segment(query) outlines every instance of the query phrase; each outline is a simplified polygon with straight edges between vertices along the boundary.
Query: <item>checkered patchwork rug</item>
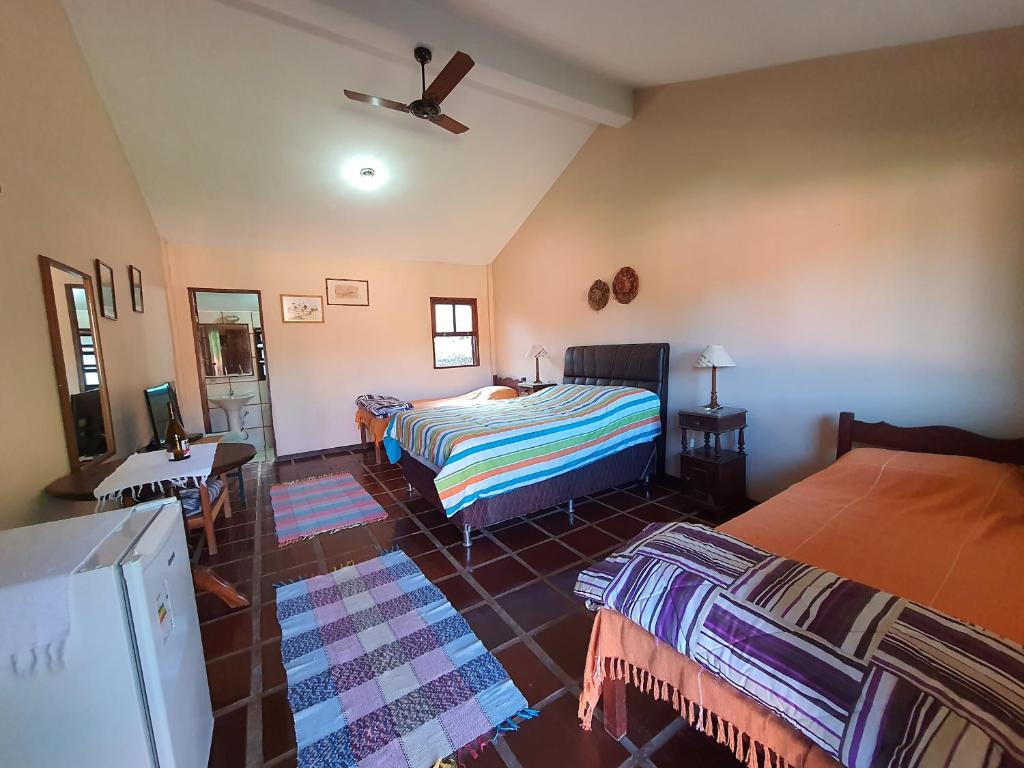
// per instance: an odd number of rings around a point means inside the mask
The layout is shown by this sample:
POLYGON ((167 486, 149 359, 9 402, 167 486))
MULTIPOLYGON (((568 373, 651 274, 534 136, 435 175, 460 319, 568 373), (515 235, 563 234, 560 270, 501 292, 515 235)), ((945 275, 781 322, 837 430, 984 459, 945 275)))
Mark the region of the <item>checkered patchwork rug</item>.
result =
POLYGON ((279 545, 321 533, 328 532, 385 519, 388 514, 359 483, 347 472, 333 475, 271 486, 270 495, 276 530, 279 545))
POLYGON ((282 631, 281 650, 288 681, 288 698, 294 716, 299 768, 426 768, 495 732, 515 728, 513 716, 528 718, 534 713, 497 659, 485 649, 463 618, 403 552, 394 552, 331 573, 277 587, 277 612, 282 631))

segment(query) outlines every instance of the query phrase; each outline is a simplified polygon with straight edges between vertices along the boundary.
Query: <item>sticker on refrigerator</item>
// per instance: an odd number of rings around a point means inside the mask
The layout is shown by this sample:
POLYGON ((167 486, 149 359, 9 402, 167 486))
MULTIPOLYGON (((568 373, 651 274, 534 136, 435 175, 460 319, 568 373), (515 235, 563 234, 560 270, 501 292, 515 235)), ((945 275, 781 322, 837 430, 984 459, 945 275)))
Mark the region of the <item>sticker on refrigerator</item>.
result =
POLYGON ((174 622, 169 597, 169 592, 165 581, 164 588, 158 595, 156 601, 156 615, 159 631, 159 635, 164 643, 172 632, 174 622))

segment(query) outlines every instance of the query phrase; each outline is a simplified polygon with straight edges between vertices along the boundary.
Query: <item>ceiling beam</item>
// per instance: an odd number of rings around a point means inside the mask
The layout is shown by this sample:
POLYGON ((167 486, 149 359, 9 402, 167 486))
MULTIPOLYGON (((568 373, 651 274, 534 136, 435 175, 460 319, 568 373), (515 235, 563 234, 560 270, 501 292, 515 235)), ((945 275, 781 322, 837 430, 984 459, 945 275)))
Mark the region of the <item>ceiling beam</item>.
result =
POLYGON ((631 88, 554 54, 441 8, 418 0, 213 0, 316 36, 368 52, 388 61, 407 63, 411 61, 411 50, 417 44, 425 44, 435 52, 435 63, 442 64, 455 50, 463 50, 474 58, 476 65, 466 80, 467 85, 476 86, 587 121, 617 127, 626 124, 633 116, 633 94, 631 88))

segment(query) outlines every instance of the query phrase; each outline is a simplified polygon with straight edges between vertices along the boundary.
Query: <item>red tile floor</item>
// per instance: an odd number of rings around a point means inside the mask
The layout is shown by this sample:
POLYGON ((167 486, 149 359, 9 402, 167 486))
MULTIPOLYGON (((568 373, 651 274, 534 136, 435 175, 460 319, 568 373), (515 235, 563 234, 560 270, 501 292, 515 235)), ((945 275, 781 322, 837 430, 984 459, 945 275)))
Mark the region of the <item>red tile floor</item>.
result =
POLYGON ((295 765, 295 742, 280 652, 280 630, 276 619, 273 583, 330 571, 396 545, 405 551, 463 614, 485 646, 497 656, 532 706, 542 713, 469 764, 479 768, 557 765, 561 768, 619 766, 737 768, 730 754, 686 725, 669 706, 628 688, 629 728, 627 736, 616 744, 597 721, 591 733, 581 731, 575 713, 592 616, 571 593, 578 572, 637 533, 647 522, 689 519, 691 512, 675 490, 655 485, 649 499, 623 489, 576 501, 576 524, 569 526, 566 511, 557 509, 476 533, 469 555, 461 545, 459 530, 419 498, 408 493, 400 468, 372 463, 372 455, 355 451, 319 455, 292 461, 253 463, 244 468, 249 507, 243 511, 234 479, 230 483, 235 516, 218 521, 219 555, 201 559, 249 595, 253 607, 232 611, 207 593, 196 595, 215 719, 210 767, 265 766, 276 768, 295 765), (352 473, 389 513, 384 521, 277 547, 268 492, 273 483, 342 471, 352 473))

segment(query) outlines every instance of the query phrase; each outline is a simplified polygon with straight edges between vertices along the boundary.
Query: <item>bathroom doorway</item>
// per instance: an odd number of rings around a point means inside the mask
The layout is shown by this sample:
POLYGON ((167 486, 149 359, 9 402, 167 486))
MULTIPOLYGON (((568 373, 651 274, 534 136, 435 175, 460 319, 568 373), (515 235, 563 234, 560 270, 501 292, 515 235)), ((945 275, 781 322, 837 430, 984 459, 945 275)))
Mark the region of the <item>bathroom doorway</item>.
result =
POLYGON ((205 430, 207 434, 224 435, 225 439, 246 442, 255 446, 258 460, 273 460, 276 455, 276 442, 274 437, 267 351, 264 333, 261 295, 258 290, 189 288, 188 292, 205 430))

